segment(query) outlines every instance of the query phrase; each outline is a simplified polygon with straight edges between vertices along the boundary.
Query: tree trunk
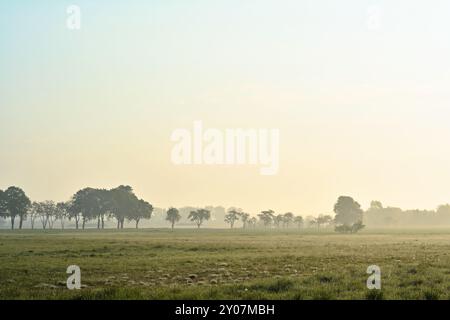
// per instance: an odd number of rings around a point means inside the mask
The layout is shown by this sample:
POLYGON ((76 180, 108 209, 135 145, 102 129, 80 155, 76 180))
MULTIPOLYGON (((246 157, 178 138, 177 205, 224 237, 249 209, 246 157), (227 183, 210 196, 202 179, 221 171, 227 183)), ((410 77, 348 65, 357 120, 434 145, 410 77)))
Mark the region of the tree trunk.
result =
POLYGON ((121 223, 121 229, 123 229, 124 223, 124 218, 122 218, 121 223))
POLYGON ((104 228, 104 217, 102 214, 101 219, 101 226, 103 230, 104 228))
POLYGON ((97 227, 97 229, 100 229, 100 216, 98 216, 97 227))
POLYGON ((22 229, 23 221, 23 217, 21 214, 19 222, 19 229, 22 229))
POLYGON ((139 219, 137 219, 136 222, 136 229, 138 229, 139 219))
POLYGON ((83 218, 82 224, 82 228, 84 231, 85 227, 85 218, 83 218))
POLYGON ((15 216, 11 216, 11 230, 15 230, 14 229, 15 216))
POLYGON ((175 222, 173 220, 172 222, 172 229, 173 231, 174 227, 175 222))

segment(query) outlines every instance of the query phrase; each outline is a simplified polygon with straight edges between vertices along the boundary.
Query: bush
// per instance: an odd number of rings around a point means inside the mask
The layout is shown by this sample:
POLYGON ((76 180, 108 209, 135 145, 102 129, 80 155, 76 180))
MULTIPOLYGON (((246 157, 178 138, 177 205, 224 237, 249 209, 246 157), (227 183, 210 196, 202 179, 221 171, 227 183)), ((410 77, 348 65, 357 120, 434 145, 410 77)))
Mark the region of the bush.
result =
POLYGON ((365 224, 364 226, 360 220, 352 225, 347 225, 345 224, 336 226, 335 229, 336 232, 343 233, 356 233, 361 230, 365 227, 365 224))

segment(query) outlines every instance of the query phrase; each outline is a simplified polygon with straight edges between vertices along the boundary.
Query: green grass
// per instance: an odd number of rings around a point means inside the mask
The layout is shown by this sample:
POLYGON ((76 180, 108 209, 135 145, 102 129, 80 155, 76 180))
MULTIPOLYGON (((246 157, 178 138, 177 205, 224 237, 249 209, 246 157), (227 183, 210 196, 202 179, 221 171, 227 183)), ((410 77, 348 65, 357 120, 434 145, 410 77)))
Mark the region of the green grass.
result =
POLYGON ((296 230, 282 231, 202 230, 180 229, 173 232, 163 229, 148 229, 144 230, 64 231, 0 231, 0 299, 450 299, 450 230, 414 230, 408 231, 382 230, 352 235, 342 235, 329 232, 313 233, 301 233, 296 230), (80 290, 68 290, 65 286, 67 265, 79 265, 82 273, 82 284, 88 286, 80 290), (367 267, 373 264, 380 266, 382 274, 382 291, 373 291, 366 289, 367 267))

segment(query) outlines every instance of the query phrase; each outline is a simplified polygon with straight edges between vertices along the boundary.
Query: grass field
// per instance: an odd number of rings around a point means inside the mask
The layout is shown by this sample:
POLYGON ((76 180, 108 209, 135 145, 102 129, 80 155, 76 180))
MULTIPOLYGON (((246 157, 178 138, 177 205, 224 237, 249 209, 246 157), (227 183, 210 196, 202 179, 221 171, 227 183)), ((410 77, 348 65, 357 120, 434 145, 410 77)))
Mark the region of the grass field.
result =
POLYGON ((365 232, 353 235, 342 235, 329 232, 313 233, 302 233, 296 230, 282 231, 205 230, 181 229, 173 231, 161 229, 140 230, 67 231, 0 231, 0 299, 450 299, 450 230, 430 231, 365 232), (379 265, 382 273, 382 291, 366 289, 367 267, 372 264, 379 265), (80 266, 83 288, 79 290, 68 290, 65 285, 67 277, 66 268, 73 264, 80 266))

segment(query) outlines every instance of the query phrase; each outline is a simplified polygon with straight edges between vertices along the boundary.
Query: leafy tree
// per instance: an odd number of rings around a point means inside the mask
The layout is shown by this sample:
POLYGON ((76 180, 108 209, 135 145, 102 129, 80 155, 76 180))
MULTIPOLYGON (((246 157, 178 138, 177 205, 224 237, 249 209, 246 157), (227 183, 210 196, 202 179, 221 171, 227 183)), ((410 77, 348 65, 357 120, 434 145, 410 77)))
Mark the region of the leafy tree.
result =
POLYGON ((35 222, 38 217, 39 217, 40 211, 40 203, 38 202, 32 202, 31 206, 29 207, 28 216, 30 219, 30 223, 32 231, 33 230, 35 226, 35 222))
POLYGON ((292 222, 293 222, 294 218, 294 214, 290 212, 288 212, 283 215, 283 227, 289 227, 292 222))
POLYGON ((351 233, 355 233, 361 230, 365 227, 361 221, 357 221, 359 222, 354 223, 351 228, 351 233))
POLYGON ((322 225, 326 225, 330 224, 333 220, 333 218, 329 215, 320 215, 312 221, 316 226, 317 224, 318 231, 320 230, 320 226, 322 225))
POLYGON ((71 204, 70 215, 68 216, 72 217, 72 216, 76 218, 77 230, 78 228, 79 215, 81 215, 82 221, 82 229, 85 229, 86 222, 96 217, 97 211, 98 213, 99 203, 98 199, 96 196, 96 190, 92 188, 85 188, 80 190, 73 196, 71 204))
POLYGON ((8 216, 8 214, 6 206, 6 196, 3 190, 0 190, 0 217, 5 218, 9 217, 8 216))
POLYGON ((114 203, 111 190, 102 189, 95 189, 94 194, 97 202, 95 210, 96 210, 95 216, 97 217, 97 229, 104 229, 105 218, 112 212, 114 203))
POLYGON ((111 190, 113 200, 112 211, 114 216, 117 220, 117 228, 123 228, 124 221, 126 217, 132 217, 136 209, 137 211, 137 206, 138 200, 136 196, 135 196, 131 187, 123 185, 111 190))
POLYGON ((170 222, 172 230, 174 229, 174 227, 175 223, 179 221, 181 218, 181 216, 178 209, 172 207, 167 211, 166 216, 166 220, 170 222))
POLYGON ((27 213, 31 203, 30 199, 28 198, 23 190, 17 187, 10 187, 2 193, 2 210, 4 216, 9 216, 11 220, 11 229, 14 229, 14 226, 16 217, 19 217, 19 229, 22 229, 23 222, 26 218, 27 213))
POLYGON ((304 220, 302 216, 296 216, 294 219, 294 223, 296 223, 299 229, 303 227, 304 223, 304 220))
POLYGON ((56 204, 55 213, 55 217, 58 221, 59 219, 61 224, 61 229, 64 229, 65 227, 65 221, 69 214, 68 212, 68 208, 69 204, 65 202, 59 202, 56 204))
POLYGON ((228 212, 225 216, 224 221, 230 224, 230 228, 233 228, 234 224, 239 218, 241 214, 242 213, 237 210, 232 208, 228 212))
POLYGON ((348 225, 338 225, 335 227, 335 231, 337 232, 344 233, 355 233, 364 228, 365 227, 362 223, 362 222, 359 221, 350 226, 348 225))
POLYGON ((273 221, 275 216, 274 215, 274 211, 272 210, 266 210, 264 211, 263 211, 259 214, 258 215, 259 218, 262 222, 264 226, 265 227, 269 226, 272 222, 273 221))
POLYGON ((200 228, 200 227, 205 220, 209 220, 211 215, 210 216, 210 211, 205 209, 196 209, 198 210, 191 211, 188 217, 188 219, 189 219, 197 224, 197 227, 200 228))
POLYGON ((345 196, 340 196, 338 200, 334 207, 334 212, 336 213, 335 220, 336 226, 344 225, 351 228, 355 224, 359 222, 362 224, 363 210, 361 209, 360 204, 356 202, 353 198, 345 196))
POLYGON ((284 215, 280 214, 279 214, 277 215, 273 218, 273 222, 274 221, 276 227, 279 228, 281 224, 282 224, 284 219, 284 215))
POLYGON ((242 212, 240 215, 242 223, 243 223, 243 228, 245 229, 247 226, 249 222, 250 216, 250 214, 248 213, 242 212))
POLYGON ((143 200, 137 200, 135 204, 132 206, 135 206, 135 209, 129 217, 129 220, 134 220, 136 223, 136 229, 138 229, 138 225, 140 220, 143 219, 150 219, 152 215, 153 210, 153 206, 147 202, 143 200))
POLYGON ((67 203, 67 207, 66 209, 68 213, 68 217, 69 221, 73 219, 75 220, 75 225, 76 229, 79 229, 79 223, 81 216, 81 210, 79 201, 75 201, 75 196, 67 203))
POLYGON ((248 221, 248 225, 253 228, 255 228, 257 224, 257 218, 255 217, 251 217, 248 221))
POLYGON ((42 226, 43 229, 45 230, 47 227, 51 229, 53 227, 53 223, 56 215, 56 206, 54 202, 52 201, 42 201, 44 202, 39 202, 37 208, 37 213, 40 219, 42 226))
POLYGON ((369 211, 370 209, 377 210, 383 209, 383 206, 381 202, 379 201, 371 201, 370 207, 369 211))

